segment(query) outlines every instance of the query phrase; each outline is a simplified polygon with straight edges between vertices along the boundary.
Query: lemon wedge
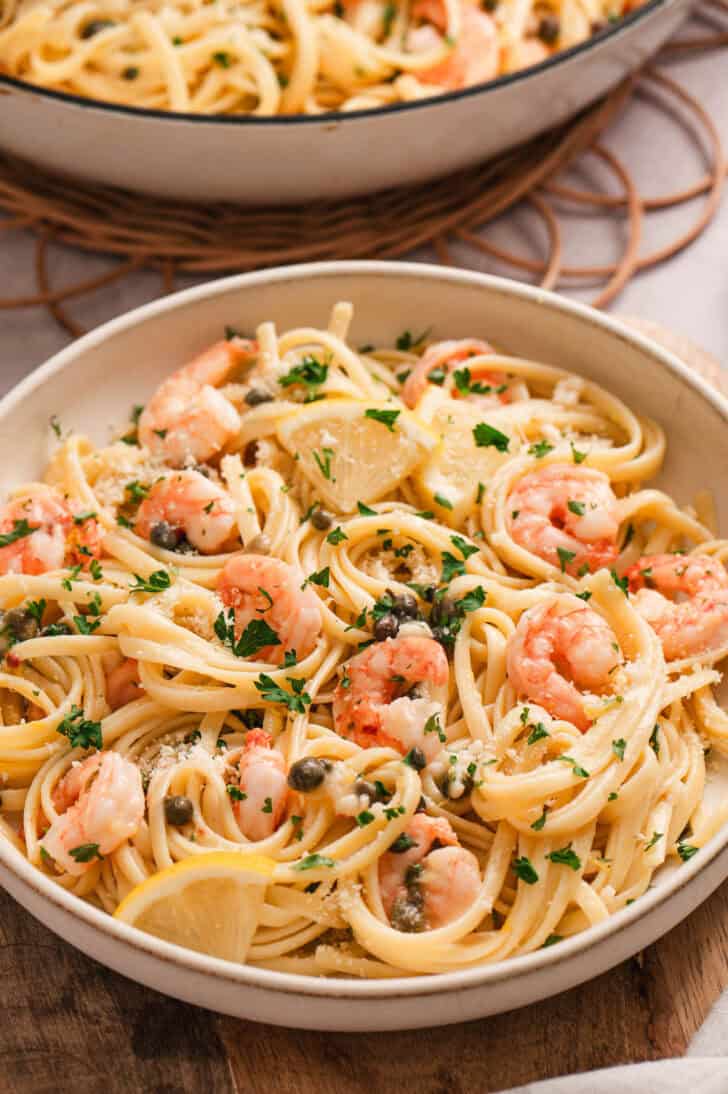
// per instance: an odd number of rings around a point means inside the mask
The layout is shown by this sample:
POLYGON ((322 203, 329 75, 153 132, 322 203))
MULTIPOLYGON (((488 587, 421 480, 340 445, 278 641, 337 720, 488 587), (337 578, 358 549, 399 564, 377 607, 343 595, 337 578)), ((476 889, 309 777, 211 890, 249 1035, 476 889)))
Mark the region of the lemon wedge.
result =
POLYGON ((343 513, 353 512, 358 501, 368 505, 394 490, 423 460, 437 446, 437 437, 410 412, 392 403, 343 398, 314 402, 279 423, 277 433, 280 443, 298 460, 302 472, 311 483, 324 504, 343 513))
POLYGON ((497 410, 489 410, 461 400, 441 399, 432 402, 428 416, 428 426, 441 437, 437 446, 418 470, 415 476, 416 486, 427 507, 435 512, 438 520, 459 527, 478 499, 481 482, 486 489, 498 467, 517 453, 521 443, 508 427, 508 416, 497 410), (475 431, 480 427, 481 441, 490 439, 482 436, 484 423, 497 431, 491 438, 491 443, 476 443, 475 431), (508 448, 505 447, 504 435, 508 437, 508 448))
POLYGON ((265 856, 232 852, 211 852, 195 855, 155 874, 134 888, 119 905, 114 913, 115 918, 166 941, 212 956, 240 963, 244 962, 257 924, 258 914, 276 863, 265 856))

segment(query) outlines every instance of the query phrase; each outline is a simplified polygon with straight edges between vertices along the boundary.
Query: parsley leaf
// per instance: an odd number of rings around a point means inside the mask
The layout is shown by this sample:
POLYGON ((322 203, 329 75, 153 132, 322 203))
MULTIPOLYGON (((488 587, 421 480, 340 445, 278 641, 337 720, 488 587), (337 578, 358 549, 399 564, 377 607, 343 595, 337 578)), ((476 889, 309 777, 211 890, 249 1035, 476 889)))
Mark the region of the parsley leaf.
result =
POLYGON ((544 458, 549 452, 553 450, 554 446, 545 440, 541 440, 532 444, 528 450, 528 454, 533 456, 538 459, 544 458))
POLYGON ((78 846, 69 850, 70 855, 77 863, 86 863, 90 862, 95 858, 103 859, 103 857, 100 853, 99 849, 100 845, 97 843, 86 843, 78 846))
POLYGON ((293 864, 292 869, 300 872, 321 867, 333 867, 337 864, 335 860, 327 856, 317 853, 313 853, 293 864))
POLYGON ((542 739, 549 737, 550 735, 546 729, 542 722, 538 722, 533 727, 527 739, 527 744, 532 745, 542 739))
POLYGON ((464 559, 466 559, 479 552, 480 548, 474 545, 469 544, 464 538, 458 535, 451 535, 450 539, 453 544, 462 554, 464 559))
POLYGON ((245 627, 239 639, 235 639, 235 622, 233 609, 229 609, 227 619, 222 611, 214 621, 214 629, 217 636, 224 645, 228 647, 236 657, 249 658, 265 647, 282 645, 278 635, 264 619, 253 619, 245 627))
POLYGON ((490 446, 495 447, 497 451, 504 452, 508 452, 510 440, 508 436, 497 429, 484 422, 477 424, 472 431, 475 442, 478 447, 486 447, 490 446))
POLYGON ((365 417, 385 425, 390 432, 394 432, 394 424, 401 412, 400 410, 382 410, 369 408, 365 412, 365 417))
POLYGON ((581 861, 572 848, 571 842, 563 848, 555 850, 544 856, 555 864, 562 864, 577 872, 581 867, 581 861))
POLYGON ((528 858, 524 856, 515 859, 513 862, 513 868, 516 875, 519 879, 530 885, 535 884, 539 879, 539 875, 528 858))
POLYGON ((682 861, 686 862, 698 852, 699 848, 693 845, 680 841, 677 846, 678 854, 682 861))
POLYGON ((374 516, 378 515, 376 511, 367 506, 360 501, 357 501, 357 509, 359 514, 363 516, 374 516))
POLYGON ((557 554, 559 559, 560 567, 562 573, 566 572, 566 566, 573 561, 576 556, 576 552, 571 551, 559 546, 557 549, 557 554))
POLYGON ((84 717, 84 710, 73 703, 70 713, 62 720, 57 728, 57 732, 67 737, 72 748, 95 748, 101 750, 103 746, 102 730, 99 722, 88 720, 84 717))
POLYGON ((585 503, 573 500, 569 500, 567 503, 568 510, 578 516, 583 516, 586 511, 585 503))
POLYGON ((306 355, 300 364, 295 366, 286 374, 279 379, 280 387, 287 387, 293 385, 303 385, 310 395, 326 381, 328 373, 328 365, 320 361, 314 355, 306 355))
POLYGON ((334 454, 334 450, 329 447, 324 447, 320 456, 317 450, 313 450, 313 457, 322 475, 327 481, 331 479, 331 460, 334 454))
POLYGON ((450 552, 444 551, 441 556, 442 558, 442 568, 441 581, 446 584, 450 582, 455 576, 460 576, 465 574, 465 566, 464 561, 458 559, 450 552))
POLYGON ((344 541, 348 540, 348 536, 343 532, 342 527, 338 526, 330 532, 326 537, 327 542, 335 546, 344 541))
POLYGON ((29 526, 27 519, 13 520, 13 530, 6 533, 0 534, 0 547, 5 547, 21 539, 30 535, 37 530, 41 526, 29 526))
POLYGON ((305 713, 306 706, 311 703, 311 696, 303 690, 305 680, 286 677, 287 682, 291 683, 292 693, 281 687, 267 674, 262 674, 254 683, 256 690, 260 692, 263 700, 271 702, 284 704, 291 712, 301 714, 305 713))
POLYGON ((317 572, 310 574, 306 580, 306 584, 311 583, 321 587, 328 588, 330 579, 330 568, 327 566, 317 572))
POLYGON ((625 596, 629 596, 628 590, 629 582, 626 576, 620 578, 614 569, 610 569, 610 574, 615 584, 621 589, 625 596))
POLYGON ((571 757, 563 754, 555 758, 559 761, 570 764, 573 768, 574 774, 582 778, 589 778, 589 772, 577 764, 577 762, 571 757))
POLYGON ((159 570, 151 573, 147 580, 137 574, 133 575, 137 583, 129 586, 131 592, 157 593, 170 587, 171 581, 170 574, 165 570, 159 570))
POLYGON ((548 809, 549 808, 544 804, 540 817, 534 822, 530 826, 533 830, 537 831, 541 831, 544 827, 546 820, 548 809))
POLYGON ((622 738, 612 741, 612 749, 613 751, 620 761, 623 761, 626 747, 626 741, 622 738))

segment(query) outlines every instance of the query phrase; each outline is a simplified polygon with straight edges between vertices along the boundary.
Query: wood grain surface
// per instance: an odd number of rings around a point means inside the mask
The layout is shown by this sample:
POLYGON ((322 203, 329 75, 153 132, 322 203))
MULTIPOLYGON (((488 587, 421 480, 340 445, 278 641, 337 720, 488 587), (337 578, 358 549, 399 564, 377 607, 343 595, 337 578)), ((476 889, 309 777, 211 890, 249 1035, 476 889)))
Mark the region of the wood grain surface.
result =
MULTIPOLYGON (((290 1031, 225 1017, 171 1000, 103 968, 49 932, 0 890, 0 979, 5 1009, 0 1024, 0 1093, 5 1094, 185 1094, 189 1091, 204 1094, 486 1094, 530 1081, 624 1063, 681 1055, 721 991, 728 985, 728 882, 688 919, 640 955, 592 981, 539 1004, 476 1022, 421 1031, 363 1035, 290 1031)), ((715 363, 689 344, 640 321, 634 324, 715 379, 715 363)))

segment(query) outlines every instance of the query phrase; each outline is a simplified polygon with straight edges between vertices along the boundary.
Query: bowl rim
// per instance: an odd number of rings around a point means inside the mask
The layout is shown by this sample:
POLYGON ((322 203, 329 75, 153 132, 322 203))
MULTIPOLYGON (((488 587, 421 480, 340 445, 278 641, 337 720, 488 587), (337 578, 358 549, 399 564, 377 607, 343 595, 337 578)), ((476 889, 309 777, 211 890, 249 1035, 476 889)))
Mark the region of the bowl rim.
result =
MULTIPOLYGON (((454 990, 490 986, 536 973, 597 948, 610 937, 621 934, 677 895, 713 862, 728 845, 727 823, 687 862, 682 863, 661 885, 649 890, 633 904, 555 946, 488 964, 448 972, 373 980, 316 977, 237 964, 198 953, 158 939, 120 921, 59 886, 30 863, 9 841, 0 838, 0 865, 45 902, 133 952, 177 966, 177 970, 211 976, 242 988, 255 987, 281 994, 355 1000, 437 996, 454 990)), ((8 414, 52 377, 101 344, 164 313, 194 307, 197 302, 251 287, 316 279, 339 281, 350 276, 436 281, 455 291, 460 287, 480 288, 487 292, 538 304, 632 345, 701 396, 728 425, 728 400, 674 355, 626 325, 583 304, 536 287, 487 274, 414 262, 374 261, 342 261, 285 266, 213 280, 142 305, 99 326, 59 352, 20 381, 0 401, 0 426, 8 414)))
POLYGON ((131 106, 84 97, 71 93, 44 88, 18 78, 0 74, 0 89, 5 85, 18 91, 33 94, 81 108, 140 118, 151 118, 211 126, 248 126, 252 127, 310 125, 332 126, 372 117, 385 116, 441 105, 487 93, 530 78, 587 53, 618 36, 658 9, 674 6, 685 0, 646 0, 640 6, 611 25, 573 46, 555 53, 545 60, 527 68, 461 89, 416 100, 345 112, 328 111, 313 115, 299 115, 295 114, 262 116, 242 115, 204 115, 131 106))

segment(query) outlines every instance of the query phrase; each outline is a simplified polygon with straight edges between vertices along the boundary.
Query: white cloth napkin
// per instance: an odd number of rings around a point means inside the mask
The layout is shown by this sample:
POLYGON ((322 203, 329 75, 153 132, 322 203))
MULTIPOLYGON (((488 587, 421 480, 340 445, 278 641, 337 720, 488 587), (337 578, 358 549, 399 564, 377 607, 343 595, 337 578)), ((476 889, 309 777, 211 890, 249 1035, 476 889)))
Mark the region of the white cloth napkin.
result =
POLYGON ((714 1057, 688 1058, 636 1064, 595 1071, 524 1085, 501 1094, 728 1094, 728 1060, 714 1057))

